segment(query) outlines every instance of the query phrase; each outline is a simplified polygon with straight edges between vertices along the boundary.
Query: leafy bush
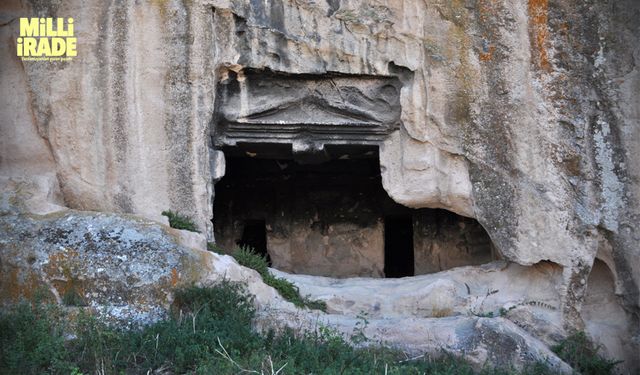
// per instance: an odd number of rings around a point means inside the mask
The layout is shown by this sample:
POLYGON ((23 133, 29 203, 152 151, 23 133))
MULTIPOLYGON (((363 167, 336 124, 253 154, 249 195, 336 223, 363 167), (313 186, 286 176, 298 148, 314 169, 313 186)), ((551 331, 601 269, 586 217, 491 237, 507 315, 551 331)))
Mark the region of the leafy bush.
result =
POLYGON ((254 250, 249 247, 240 247, 231 254, 236 260, 240 265, 256 270, 260 275, 264 278, 270 275, 268 268, 268 264, 267 260, 263 255, 257 254, 254 250))
POLYGON ((179 213, 171 211, 172 210, 162 211, 162 215, 165 216, 169 219, 169 223, 170 227, 177 229, 186 230, 194 232, 199 233, 195 224, 191 218, 187 216, 180 215, 179 213))
POLYGON ((327 307, 325 301, 313 300, 309 298, 301 296, 298 288, 286 279, 274 277, 273 275, 267 273, 267 276, 263 276, 263 282, 277 290, 281 296, 298 307, 305 307, 318 310, 325 311, 327 307))
POLYGON ((69 363, 70 354, 66 347, 62 329, 56 322, 57 309, 36 303, 33 306, 25 301, 13 307, 12 311, 0 312, 0 374, 38 374, 50 372, 56 373, 61 372, 70 372, 72 368, 69 363))
POLYGON ((614 367, 621 361, 615 361, 607 359, 598 354, 600 347, 594 347, 584 332, 579 332, 570 336, 558 344, 551 348, 558 356, 583 375, 600 375, 613 374, 614 367))
POLYGON ((286 279, 274 277, 269 271, 267 259, 263 256, 257 253, 252 249, 248 247, 241 247, 231 254, 240 265, 256 270, 262 277, 264 282, 278 291, 281 296, 298 307, 305 307, 322 311, 326 311, 326 303, 322 301, 312 300, 307 297, 301 296, 298 288, 286 279))

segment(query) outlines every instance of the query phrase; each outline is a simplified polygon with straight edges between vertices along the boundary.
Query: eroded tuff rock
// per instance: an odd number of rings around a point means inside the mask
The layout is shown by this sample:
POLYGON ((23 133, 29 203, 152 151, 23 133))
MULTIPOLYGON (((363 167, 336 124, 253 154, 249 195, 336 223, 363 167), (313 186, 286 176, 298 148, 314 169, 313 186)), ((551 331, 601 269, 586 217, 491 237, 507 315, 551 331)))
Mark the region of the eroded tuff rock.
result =
MULTIPOLYGON (((479 266, 461 267, 433 274, 389 280, 362 278, 338 279, 305 275, 295 275, 275 270, 271 272, 294 282, 300 289, 301 293, 326 302, 328 313, 338 314, 355 318, 363 315, 373 319, 422 319, 454 317, 464 320, 471 316, 485 316, 502 317, 548 345, 552 345, 566 335, 560 310, 562 290, 561 286, 562 268, 550 262, 542 262, 528 267, 501 261, 479 266)), ((590 286, 582 313, 587 325, 587 330, 595 340, 603 344, 603 350, 607 356, 622 358, 631 369, 636 364, 635 343, 628 338, 628 332, 634 330, 634 322, 626 317, 626 313, 622 306, 614 301, 616 297, 613 288, 614 280, 609 270, 603 262, 597 261, 589 280, 590 286)))
MULTIPOLYGON (((287 327, 310 331, 321 326, 328 326, 349 337, 357 326, 358 318, 343 314, 326 314, 318 311, 300 310, 282 299, 275 290, 264 284, 256 272, 239 266, 232 258, 185 246, 180 238, 183 233, 147 220, 113 214, 71 210, 64 210, 47 216, 25 215, 15 211, 4 211, 0 219, 0 299, 5 303, 33 297, 37 292, 41 297, 48 297, 73 308, 89 309, 111 324, 129 328, 151 323, 167 317, 172 299, 172 291, 182 286, 196 284, 208 285, 224 278, 245 283, 254 296, 258 310, 256 325, 259 329, 276 329, 287 327)), ((465 316, 437 319, 415 318, 408 309, 397 316, 384 318, 374 316, 362 332, 371 344, 383 343, 403 350, 412 355, 439 355, 443 350, 466 358, 479 368, 487 364, 518 367, 542 360, 561 372, 570 373, 570 368, 553 354, 542 342, 512 323, 500 318, 493 319, 465 316)), ((433 297, 426 291, 427 298, 433 297)))
POLYGON ((67 209, 45 215, 25 214, 4 203, 0 221, 0 298, 2 304, 18 302, 22 299, 41 298, 68 306, 87 308, 105 319, 109 323, 128 328, 148 324, 167 317, 173 290, 187 285, 215 283, 225 278, 246 283, 260 306, 274 304, 292 308, 291 304, 285 301, 271 288, 262 283, 260 276, 255 271, 238 266, 229 256, 220 256, 205 250, 197 234, 173 229, 145 219, 108 213, 81 211, 67 209))
POLYGON ((64 206, 75 209, 136 214, 162 222, 161 211, 169 208, 193 215, 202 233, 212 240, 213 184, 224 173, 223 159, 211 140, 216 134, 216 88, 220 82, 247 69, 306 75, 334 74, 391 77, 403 84, 399 94, 401 125, 380 144, 380 166, 384 188, 395 201, 409 207, 443 208, 479 220, 504 259, 527 267, 548 260, 562 269, 557 288, 560 319, 565 329, 587 329, 595 338, 609 336, 593 324, 605 325, 594 296, 602 295, 601 280, 590 271, 597 260, 609 275, 607 300, 629 327, 622 340, 624 348, 604 341, 613 356, 633 358, 640 340, 639 314, 640 252, 639 218, 640 139, 639 6, 637 1, 506 0, 444 1, 225 1, 221 0, 113 2, 93 1, 9 1, 0 5, 0 170, 2 191, 20 191, 20 186, 29 186, 29 197, 15 196, 31 212, 50 213, 64 206), (18 31, 18 16, 75 17, 79 55, 71 62, 46 64, 20 61, 13 52, 18 31))

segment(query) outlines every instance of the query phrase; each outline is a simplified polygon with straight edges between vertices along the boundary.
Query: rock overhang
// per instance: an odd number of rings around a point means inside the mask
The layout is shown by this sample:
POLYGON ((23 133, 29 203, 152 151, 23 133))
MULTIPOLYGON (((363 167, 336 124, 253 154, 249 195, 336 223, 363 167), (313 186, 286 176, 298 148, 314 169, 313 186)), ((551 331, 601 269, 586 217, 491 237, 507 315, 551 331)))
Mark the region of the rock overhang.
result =
POLYGON ((401 126, 400 92, 403 86, 398 78, 391 76, 353 75, 336 73, 316 74, 294 74, 253 69, 243 69, 236 72, 231 71, 218 83, 212 133, 214 146, 225 147, 241 144, 290 144, 295 154, 323 153, 326 145, 378 145, 392 132, 401 126))

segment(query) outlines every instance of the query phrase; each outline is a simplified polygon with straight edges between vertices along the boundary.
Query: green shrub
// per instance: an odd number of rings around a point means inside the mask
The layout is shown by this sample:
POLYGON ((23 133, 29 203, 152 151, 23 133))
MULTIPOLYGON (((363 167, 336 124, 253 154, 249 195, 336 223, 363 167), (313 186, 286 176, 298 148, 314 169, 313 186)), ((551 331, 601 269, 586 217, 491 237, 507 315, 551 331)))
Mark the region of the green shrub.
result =
POLYGON ((57 323, 58 313, 57 309, 37 303, 32 305, 26 302, 22 302, 8 311, 0 311, 0 374, 34 374, 71 372, 72 368, 70 362, 71 355, 65 346, 65 341, 62 327, 57 323))
POLYGON ((582 375, 601 375, 612 374, 615 366, 622 361, 615 361, 607 359, 598 354, 600 347, 594 347, 584 332, 579 332, 570 336, 551 348, 558 356, 570 365, 582 375))
POLYGON ((286 279, 274 277, 268 270, 268 263, 267 258, 257 253, 249 247, 241 247, 231 254, 240 265, 256 270, 262 277, 264 282, 278 291, 281 296, 298 307, 305 307, 322 311, 326 311, 326 303, 322 301, 312 300, 307 297, 301 296, 298 288, 286 279))
POLYGON ((133 346, 128 341, 129 338, 135 335, 134 331, 128 332, 122 332, 108 327, 99 321, 93 316, 81 311, 75 323, 74 330, 77 337, 68 343, 69 350, 73 353, 74 364, 85 373, 90 374, 94 373, 99 374, 103 373, 110 374, 116 374, 116 369, 129 367, 127 362, 128 358, 126 353, 131 350, 133 346))
POLYGON ((176 294, 172 319, 153 325, 134 337, 132 348, 140 353, 136 361, 140 365, 137 371, 144 372, 153 369, 165 367, 176 373, 184 373, 205 368, 215 369, 217 373, 230 373, 230 364, 216 352, 222 344, 235 357, 247 356, 261 348, 261 337, 252 328, 251 322, 255 314, 252 298, 240 284, 224 281, 210 288, 190 288, 179 291, 176 294))
POLYGON ((84 299, 73 285, 63 294, 62 298, 63 304, 67 306, 86 306, 86 301, 85 303, 84 299))
POLYGON ((212 252, 219 254, 228 255, 226 251, 225 250, 218 246, 213 242, 207 242, 207 249, 212 252))
POLYGON ((256 253, 254 250, 249 247, 240 247, 231 254, 236 260, 239 264, 245 267, 250 268, 255 270, 264 278, 270 275, 268 268, 268 263, 266 257, 256 253))
POLYGON ((282 278, 278 278, 270 274, 265 275, 267 276, 263 276, 263 281, 268 285, 276 289, 283 298, 298 307, 305 307, 322 311, 326 311, 326 303, 323 301, 315 300, 309 299, 311 298, 301 296, 298 287, 287 280, 282 278))
MULTIPOLYGON (((170 318, 139 330, 122 331, 107 327, 91 316, 82 313, 75 319, 74 330, 76 337, 65 341, 63 333, 65 328, 60 309, 36 304, 21 304, 0 315, 0 374, 150 374, 200 374, 275 373, 281 368, 280 374, 402 374, 473 375, 473 369, 465 362, 450 355, 437 359, 425 357, 409 359, 402 352, 378 346, 354 348, 341 335, 326 327, 319 327, 318 331, 299 333, 288 330, 278 333, 271 331, 261 335, 252 330, 252 322, 256 316, 252 297, 241 284, 225 281, 208 288, 189 288, 177 291, 170 318)), ((486 369, 482 374, 515 374, 516 372, 497 369, 486 369)), ((525 374, 549 374, 543 364, 536 372, 524 371, 525 374)))
POLYGON ((195 224, 191 218, 187 216, 180 215, 179 213, 171 211, 172 210, 162 211, 162 215, 165 216, 169 219, 169 223, 170 227, 177 229, 186 230, 194 232, 199 233, 195 224))

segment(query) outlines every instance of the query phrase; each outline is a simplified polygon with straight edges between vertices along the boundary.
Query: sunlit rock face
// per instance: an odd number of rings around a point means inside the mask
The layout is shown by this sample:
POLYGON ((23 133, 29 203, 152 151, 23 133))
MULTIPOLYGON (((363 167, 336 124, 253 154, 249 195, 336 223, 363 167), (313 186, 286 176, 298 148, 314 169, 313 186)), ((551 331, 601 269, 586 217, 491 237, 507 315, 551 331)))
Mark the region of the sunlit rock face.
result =
POLYGON ((327 158, 325 144, 366 144, 377 149, 381 185, 392 202, 413 209, 442 209, 477 221, 490 239, 493 251, 506 261, 526 267, 546 261, 560 268, 556 286, 560 324, 566 329, 585 329, 632 370, 639 340, 640 235, 637 230, 640 208, 640 113, 639 32, 640 4, 633 0, 588 2, 564 0, 398 1, 146 1, 115 3, 99 1, 9 1, 0 4, 0 173, 4 203, 20 206, 22 212, 45 214, 65 208, 133 214, 162 222, 161 210, 172 209, 191 215, 204 237, 214 241, 213 215, 218 181, 225 177, 226 158, 239 150, 218 136, 235 125, 265 127, 284 112, 297 125, 331 125, 337 130, 321 142, 305 131, 287 137, 292 159, 304 164, 322 163, 327 158), (19 17, 74 17, 78 56, 69 62, 51 63, 20 61, 15 53, 19 17), (601 294, 614 306, 615 332, 625 332, 619 342, 609 342, 595 298, 601 294), (257 96, 260 79, 291 83, 290 89, 270 92, 272 100, 244 102, 241 93, 257 96), (250 88, 233 91, 229 102, 220 101, 220 86, 232 81, 250 88), (373 131, 345 142, 360 126, 373 131), (236 112, 217 105, 238 102, 236 112))

